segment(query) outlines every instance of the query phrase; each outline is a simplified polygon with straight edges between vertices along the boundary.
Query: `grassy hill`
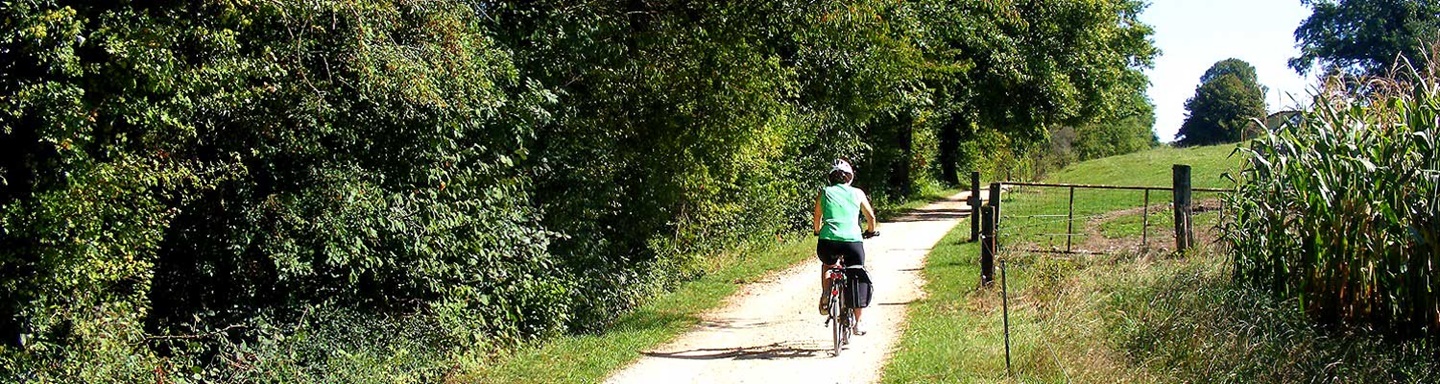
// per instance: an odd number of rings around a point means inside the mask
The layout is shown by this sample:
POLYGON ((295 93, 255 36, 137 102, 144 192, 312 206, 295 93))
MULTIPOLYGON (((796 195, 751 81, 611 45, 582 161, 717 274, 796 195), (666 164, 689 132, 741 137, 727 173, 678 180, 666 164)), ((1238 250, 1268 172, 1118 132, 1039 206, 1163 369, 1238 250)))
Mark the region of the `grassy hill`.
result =
MULTIPOLYGON (((1002 245, 1029 248, 1066 248, 1066 238, 1077 244, 1092 242, 1132 243, 1137 247, 1141 242, 1142 225, 1152 240, 1173 239, 1173 215, 1168 213, 1168 205, 1172 198, 1173 164, 1190 165, 1192 187, 1230 189, 1234 184, 1223 175, 1237 173, 1240 155, 1232 155, 1236 148, 1234 144, 1179 149, 1166 147, 1124 155, 1077 163, 1049 175, 1043 182, 1054 183, 1156 187, 1161 189, 1146 191, 1079 188, 1024 187, 1011 189, 1002 202, 1002 245), (1105 220, 1098 237, 1079 227, 1092 220, 1105 220), (1145 222, 1137 208, 1149 202, 1149 220, 1145 222), (1078 225, 1072 233, 1069 225, 1072 221, 1078 225)), ((1218 207, 1222 194, 1196 191, 1193 195, 1194 200, 1205 206, 1218 207)), ((1195 227, 1210 228, 1218 218, 1218 212, 1208 211, 1197 214, 1195 227)))
POLYGON ((1045 178, 1047 182, 1064 183, 1122 185, 1168 186, 1172 183, 1171 168, 1173 164, 1186 164, 1192 166, 1192 186, 1207 188, 1222 188, 1230 186, 1230 182, 1223 178, 1222 174, 1236 172, 1239 155, 1231 156, 1237 146, 1232 144, 1201 147, 1183 148, 1160 147, 1152 150, 1076 163, 1045 178))
MULTIPOLYGON (((1232 284, 1227 256, 1208 245, 1181 258, 1168 253, 1063 256, 1020 253, 1001 254, 1007 260, 1011 343, 1011 372, 1006 370, 1000 286, 979 287, 978 245, 967 242, 969 226, 962 223, 929 255, 924 272, 927 296, 909 308, 910 323, 883 374, 884 382, 1252 382, 1435 382, 1439 378, 1432 352, 1423 345, 1385 343, 1372 335, 1327 331, 1311 324, 1293 302, 1279 301, 1266 294, 1232 284)), ((1240 157, 1230 157, 1234 144, 1186 149, 1166 148, 1079 163, 1046 177, 1046 182, 1165 186, 1170 184, 1172 163, 1190 164, 1195 187, 1226 187, 1229 183, 1220 174, 1237 171, 1240 157)), ((1003 199, 1006 211, 1044 210, 1066 202, 1053 194, 1024 189, 1003 199)), ((1132 196, 1083 196, 1077 193, 1076 214, 1140 206, 1132 196)))

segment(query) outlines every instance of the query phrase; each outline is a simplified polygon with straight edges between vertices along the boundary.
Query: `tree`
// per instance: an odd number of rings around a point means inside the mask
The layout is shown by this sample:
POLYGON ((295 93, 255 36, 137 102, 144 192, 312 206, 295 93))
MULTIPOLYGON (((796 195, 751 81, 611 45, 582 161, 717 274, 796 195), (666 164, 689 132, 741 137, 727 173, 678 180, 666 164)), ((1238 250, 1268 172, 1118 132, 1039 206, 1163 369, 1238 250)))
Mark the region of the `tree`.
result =
POLYGON ((1303 74, 1319 63, 1326 72, 1338 71, 1346 73, 1375 75, 1388 70, 1398 56, 1413 62, 1421 56, 1425 45, 1440 37, 1440 1, 1428 0, 1304 0, 1314 11, 1294 32, 1302 54, 1289 62, 1292 68, 1303 74))
POLYGON ((1217 62, 1201 76, 1200 80, 1201 84, 1213 81, 1223 76, 1230 75, 1236 76, 1243 80, 1247 80, 1252 83, 1259 83, 1255 80, 1258 79, 1255 68, 1247 62, 1237 59, 1232 58, 1217 62))
POLYGON ((1143 95, 1138 95, 1131 103, 1110 119, 1091 124, 1082 125, 1076 128, 1076 135, 1073 146, 1079 160, 1086 160, 1135 152, 1156 146, 1160 143, 1152 128, 1155 122, 1154 105, 1143 95))
POLYGON ((1201 78, 1202 83, 1197 88, 1196 95, 1185 102, 1189 114, 1178 133, 1178 144, 1184 146, 1213 144, 1240 141, 1249 129, 1253 129, 1253 119, 1264 119, 1266 111, 1264 100, 1264 87, 1258 84, 1254 68, 1249 63, 1233 58, 1217 62, 1201 78))
POLYGON ((1023 144, 1041 143, 1053 124, 1079 125, 1115 115, 1137 91, 1142 93, 1149 81, 1141 70, 1150 66, 1158 52, 1149 39, 1154 30, 1137 19, 1145 3, 1133 0, 1081 1, 1031 1, 1001 2, 943 2, 931 5, 930 13, 935 18, 926 41, 931 66, 938 69, 927 80, 937 95, 940 179, 951 184, 958 183, 958 165, 965 162, 960 143, 975 140, 980 128, 997 130, 1023 144))

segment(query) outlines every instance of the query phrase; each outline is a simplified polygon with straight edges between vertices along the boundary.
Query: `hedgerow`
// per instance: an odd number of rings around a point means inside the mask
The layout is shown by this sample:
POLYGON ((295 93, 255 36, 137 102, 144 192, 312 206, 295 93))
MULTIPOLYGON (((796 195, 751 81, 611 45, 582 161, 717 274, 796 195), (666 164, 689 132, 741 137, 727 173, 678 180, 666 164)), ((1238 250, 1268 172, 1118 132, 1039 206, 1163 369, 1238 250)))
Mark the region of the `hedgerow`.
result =
POLYGON ((20 382, 88 381, 430 382, 483 362, 506 348, 563 333, 597 331, 650 295, 703 272, 700 261, 736 246, 804 227, 814 191, 833 158, 850 158, 861 169, 858 183, 880 201, 900 201, 967 161, 990 158, 980 149, 952 158, 959 145, 943 132, 955 119, 1023 89, 1032 97, 966 126, 1000 143, 1043 141, 1047 125, 1091 122, 1115 113, 1114 101, 1137 94, 1139 70, 1153 55, 1135 1, 1067 2, 1061 6, 838 1, 761 3, 482 1, 228 1, 76 2, 57 0, 18 0, 0 6, 0 378, 20 382), (983 14, 995 28, 956 30, 951 18, 983 14), (1048 32, 1086 43, 1049 46, 1048 32))

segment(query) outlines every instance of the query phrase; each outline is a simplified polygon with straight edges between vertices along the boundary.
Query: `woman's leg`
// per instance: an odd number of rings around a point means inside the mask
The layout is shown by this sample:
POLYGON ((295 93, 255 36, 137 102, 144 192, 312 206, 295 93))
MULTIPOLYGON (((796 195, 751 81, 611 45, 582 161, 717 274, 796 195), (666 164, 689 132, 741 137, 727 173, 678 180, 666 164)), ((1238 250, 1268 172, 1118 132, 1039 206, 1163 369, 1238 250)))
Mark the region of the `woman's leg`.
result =
POLYGON ((861 316, 864 308, 854 308, 855 320, 855 333, 858 335, 863 335, 866 333, 860 328, 861 320, 861 316))
POLYGON ((833 251, 827 241, 822 239, 817 241, 816 252, 817 257, 820 263, 819 269, 820 275, 820 291, 818 309, 821 315, 828 314, 827 310, 828 304, 828 298, 827 291, 829 284, 827 277, 827 257, 832 257, 833 251))
POLYGON ((820 306, 822 309, 826 306, 827 296, 826 288, 828 287, 828 282, 826 270, 826 265, 822 262, 819 269, 820 273, 820 306))

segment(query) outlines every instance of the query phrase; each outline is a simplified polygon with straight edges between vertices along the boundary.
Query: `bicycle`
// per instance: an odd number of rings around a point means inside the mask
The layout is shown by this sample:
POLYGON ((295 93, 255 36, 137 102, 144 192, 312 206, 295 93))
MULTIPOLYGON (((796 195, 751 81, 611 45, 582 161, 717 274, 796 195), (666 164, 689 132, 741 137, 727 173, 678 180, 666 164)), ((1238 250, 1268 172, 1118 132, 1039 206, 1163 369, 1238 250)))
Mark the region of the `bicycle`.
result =
MULTIPOLYGON (((832 329, 833 353, 834 357, 839 355, 843 346, 848 345, 850 336, 854 334, 856 329, 855 307, 850 294, 851 276, 845 269, 863 269, 863 266, 844 266, 844 256, 839 256, 834 264, 828 266, 826 276, 830 283, 828 298, 828 311, 826 323, 832 329)), ((878 236, 880 232, 867 232, 862 236, 866 239, 878 236)))

